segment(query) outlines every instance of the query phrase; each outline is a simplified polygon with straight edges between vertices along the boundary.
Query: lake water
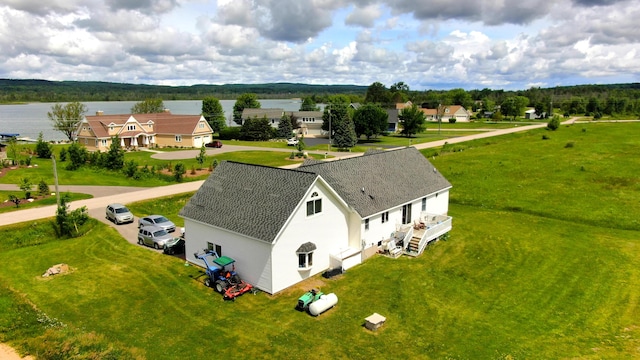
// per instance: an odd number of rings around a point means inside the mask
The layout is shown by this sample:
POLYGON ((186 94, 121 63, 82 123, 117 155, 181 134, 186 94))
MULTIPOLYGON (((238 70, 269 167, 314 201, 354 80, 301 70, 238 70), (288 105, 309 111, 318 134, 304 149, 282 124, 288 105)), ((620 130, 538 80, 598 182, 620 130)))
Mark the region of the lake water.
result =
MULTIPOLYGON (((47 114, 55 103, 32 103, 19 105, 0 105, 0 133, 18 133, 22 137, 37 139, 39 133, 42 132, 45 140, 66 140, 65 135, 53 129, 52 122, 48 119, 47 114)), ((138 101, 120 101, 116 102, 82 102, 88 109, 86 115, 93 115, 98 111, 103 111, 105 115, 122 114, 129 114, 131 109, 138 101)), ((202 101, 198 100, 186 100, 184 101, 163 101, 165 107, 174 114, 191 115, 197 115, 201 113, 202 101)), ((287 111, 298 111, 302 101, 291 99, 278 99, 276 100, 259 100, 262 108, 281 108, 287 111)), ((228 126, 237 125, 231 120, 235 100, 220 100, 228 126)))

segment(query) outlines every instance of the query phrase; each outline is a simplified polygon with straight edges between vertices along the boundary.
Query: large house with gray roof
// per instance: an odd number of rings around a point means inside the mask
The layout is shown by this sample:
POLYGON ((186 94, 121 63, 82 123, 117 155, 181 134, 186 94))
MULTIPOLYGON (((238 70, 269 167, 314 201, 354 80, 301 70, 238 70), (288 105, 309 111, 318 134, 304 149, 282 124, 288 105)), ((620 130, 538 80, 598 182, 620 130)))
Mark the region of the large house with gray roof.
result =
POLYGON ((333 161, 308 161, 296 169, 285 169, 223 161, 179 213, 185 222, 186 260, 203 266, 193 254, 209 248, 236 259, 237 270, 241 277, 263 291, 273 294, 312 276, 333 268, 348 269, 383 249, 397 250, 408 255, 418 255, 430 241, 437 239, 451 229, 451 218, 447 215, 450 184, 417 149, 410 147, 396 150, 368 152, 361 156, 333 161))

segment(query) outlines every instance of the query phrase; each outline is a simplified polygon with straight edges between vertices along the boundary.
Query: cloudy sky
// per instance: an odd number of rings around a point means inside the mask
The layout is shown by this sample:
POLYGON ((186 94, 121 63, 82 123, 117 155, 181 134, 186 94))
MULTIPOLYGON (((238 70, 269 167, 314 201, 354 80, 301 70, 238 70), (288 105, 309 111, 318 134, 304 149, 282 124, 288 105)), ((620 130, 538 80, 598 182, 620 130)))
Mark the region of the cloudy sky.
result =
POLYGON ((635 0, 262 0, 0 0, 0 78, 63 80, 83 80, 172 85, 287 82, 369 85, 377 80, 387 86, 403 80, 413 90, 462 88, 522 89, 563 85, 640 82, 640 4, 635 0))

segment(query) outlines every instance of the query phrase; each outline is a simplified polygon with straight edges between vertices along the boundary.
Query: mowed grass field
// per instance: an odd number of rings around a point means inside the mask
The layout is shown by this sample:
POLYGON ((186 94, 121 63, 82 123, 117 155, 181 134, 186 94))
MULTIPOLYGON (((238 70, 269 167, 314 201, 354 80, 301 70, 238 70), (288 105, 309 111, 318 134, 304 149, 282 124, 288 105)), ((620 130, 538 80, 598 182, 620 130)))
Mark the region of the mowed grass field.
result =
POLYGON ((181 261, 126 242, 113 228, 95 221, 91 232, 82 238, 55 241, 49 221, 0 228, 0 340, 44 358, 141 358, 153 359, 244 358, 369 358, 532 359, 553 358, 630 359, 640 357, 640 227, 634 217, 640 214, 639 153, 634 135, 640 131, 640 124, 577 124, 551 132, 542 130, 456 145, 456 151, 423 150, 436 167, 453 183, 449 214, 455 218, 450 238, 430 246, 421 257, 392 259, 377 256, 331 280, 318 277, 275 296, 246 294, 230 303, 202 284, 202 271, 181 261), (339 296, 338 306, 315 318, 294 310, 297 297, 313 286, 339 296), (363 328, 364 318, 375 311, 387 317, 387 323, 375 333, 363 328), (73 268, 69 275, 44 279, 39 276, 51 265, 64 262, 73 268))

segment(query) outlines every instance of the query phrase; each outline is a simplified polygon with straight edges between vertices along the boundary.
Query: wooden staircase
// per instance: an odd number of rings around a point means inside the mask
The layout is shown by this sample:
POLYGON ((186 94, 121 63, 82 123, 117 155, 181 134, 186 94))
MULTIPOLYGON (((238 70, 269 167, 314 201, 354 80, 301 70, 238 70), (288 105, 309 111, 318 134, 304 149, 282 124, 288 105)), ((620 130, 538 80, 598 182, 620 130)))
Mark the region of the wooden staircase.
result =
POLYGON ((412 237, 407 247, 407 251, 411 253, 416 253, 417 255, 419 248, 420 238, 416 237, 412 237))

